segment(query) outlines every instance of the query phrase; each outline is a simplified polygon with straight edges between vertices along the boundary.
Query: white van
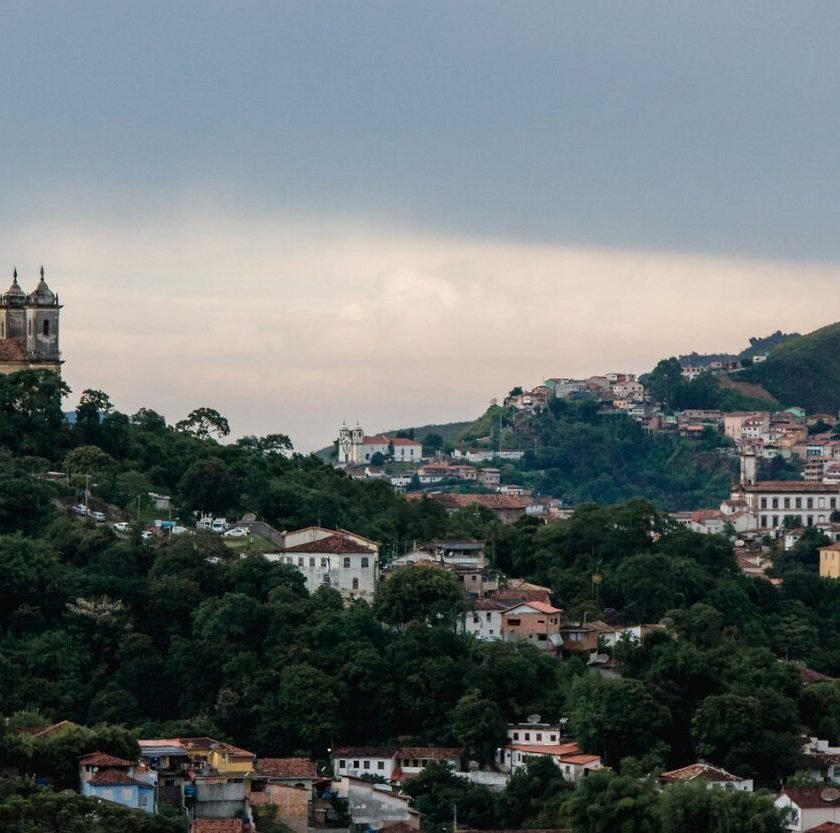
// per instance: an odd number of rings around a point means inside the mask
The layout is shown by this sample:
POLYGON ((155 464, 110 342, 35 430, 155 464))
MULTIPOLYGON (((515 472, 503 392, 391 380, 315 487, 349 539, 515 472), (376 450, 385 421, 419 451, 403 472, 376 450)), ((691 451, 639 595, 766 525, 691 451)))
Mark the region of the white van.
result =
POLYGON ((225 518, 215 518, 211 524, 210 531, 216 534, 220 534, 224 533, 227 528, 227 524, 225 518))

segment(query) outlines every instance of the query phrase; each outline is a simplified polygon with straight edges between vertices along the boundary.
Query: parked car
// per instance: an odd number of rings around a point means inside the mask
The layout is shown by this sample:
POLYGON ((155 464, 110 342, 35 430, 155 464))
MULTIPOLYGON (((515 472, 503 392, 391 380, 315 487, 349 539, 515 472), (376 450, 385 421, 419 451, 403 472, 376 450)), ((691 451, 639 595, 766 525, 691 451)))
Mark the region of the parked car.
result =
POLYGON ((224 533, 227 528, 227 524, 224 518, 217 518, 213 520, 210 528, 211 532, 218 534, 224 533))
POLYGON ((147 530, 142 530, 141 535, 142 540, 147 541, 153 538, 153 537, 152 533, 147 530))
POLYGON ((249 533, 247 529, 240 527, 235 527, 223 533, 223 537, 230 538, 240 538, 247 537, 249 533))
POLYGON ((127 522, 118 522, 114 523, 112 528, 118 533, 124 534, 130 532, 131 524, 127 522))
POLYGON ((106 522, 106 515, 99 511, 89 511, 87 516, 96 522, 106 522))
POLYGON ((83 505, 73 505, 70 511, 74 514, 82 516, 86 516, 88 509, 83 505))
POLYGON ((185 526, 176 525, 171 528, 170 533, 172 535, 181 535, 186 533, 189 531, 185 526))

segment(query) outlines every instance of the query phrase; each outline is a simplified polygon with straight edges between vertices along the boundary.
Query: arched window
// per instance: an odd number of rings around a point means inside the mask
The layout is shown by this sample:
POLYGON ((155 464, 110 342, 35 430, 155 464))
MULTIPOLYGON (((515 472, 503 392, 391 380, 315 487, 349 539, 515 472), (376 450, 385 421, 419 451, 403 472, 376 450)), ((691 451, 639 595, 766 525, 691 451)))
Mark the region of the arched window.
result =
POLYGON ((44 319, 43 324, 43 336, 50 336, 50 323, 49 319, 44 319))
POLYGON ((28 321, 28 335, 31 336, 32 334, 32 321, 30 318, 28 321))

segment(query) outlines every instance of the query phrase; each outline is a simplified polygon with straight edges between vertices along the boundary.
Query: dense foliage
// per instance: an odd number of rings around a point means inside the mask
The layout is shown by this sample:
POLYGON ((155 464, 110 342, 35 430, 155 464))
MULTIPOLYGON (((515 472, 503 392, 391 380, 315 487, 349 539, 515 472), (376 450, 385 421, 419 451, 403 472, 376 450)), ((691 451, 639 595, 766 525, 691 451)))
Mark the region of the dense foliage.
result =
MULTIPOLYGON (((282 434, 221 445, 204 433, 224 425, 205 409, 181 432, 150 411, 123 416, 97 391, 84 395, 74 427, 59 420, 61 385, 34 373, 0 378, 0 427, 9 448, 0 459, 0 705, 9 722, 1 744, 4 768, 48 776, 58 788, 70 782, 76 757, 94 746, 128 758, 137 735, 215 735, 267 755, 309 752, 321 757, 335 743, 417 742, 462 745, 475 760, 487 761, 503 736, 503 723, 536 711, 549 720, 568 715, 585 749, 598 752, 618 774, 595 781, 585 789, 629 793, 626 806, 638 806, 639 829, 668 830, 663 809, 631 775, 693 762, 698 756, 769 785, 795 770, 801 729, 833 737, 840 733, 840 689, 835 683, 801 687, 797 662, 840 676, 840 583, 818 579, 808 547, 777 563, 783 586, 741 575, 725 538, 692 534, 638 499, 612 507, 583 505, 570 520, 546 525, 530 518, 506 527, 484 512, 447 513, 427 501, 406 501, 381 485, 353 481, 314 458, 290 455, 282 434), (197 467, 216 482, 229 514, 250 510, 285 528, 320 522, 348 527, 386 542, 386 551, 407 540, 466 534, 487 538, 490 556, 505 574, 547 584, 569 617, 664 624, 640 644, 619 644, 614 650, 623 678, 602 681, 574 659, 561 662, 525 643, 483 643, 456 634, 451 624, 461 602, 451 581, 406 570, 374 604, 347 604, 329 587, 309 595, 296 569, 228 548, 221 539, 200 533, 147 542, 138 534, 125 539, 66 512, 86 479, 102 506, 133 508, 148 490, 170 492, 181 507, 204 508, 203 477, 190 477, 197 467), (40 743, 14 729, 62 719, 92 727, 40 743), (69 468, 77 473, 70 487, 53 483, 41 473, 69 468)), ((564 784, 554 780, 539 787, 518 778, 489 810, 478 797, 475 825, 551 823, 566 819, 579 830, 615 830, 607 807, 599 826, 581 826, 564 784)), ((50 794, 34 795, 18 784, 0 804, 25 805, 32 832, 50 794)))

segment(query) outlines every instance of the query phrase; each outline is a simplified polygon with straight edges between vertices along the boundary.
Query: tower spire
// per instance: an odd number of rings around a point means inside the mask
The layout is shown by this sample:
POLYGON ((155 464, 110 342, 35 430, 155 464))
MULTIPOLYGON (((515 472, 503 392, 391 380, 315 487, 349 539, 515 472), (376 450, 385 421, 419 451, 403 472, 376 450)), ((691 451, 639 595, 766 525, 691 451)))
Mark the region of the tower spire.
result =
POLYGON ((17 284, 17 270, 15 266, 13 273, 13 283, 16 284, 17 284))

